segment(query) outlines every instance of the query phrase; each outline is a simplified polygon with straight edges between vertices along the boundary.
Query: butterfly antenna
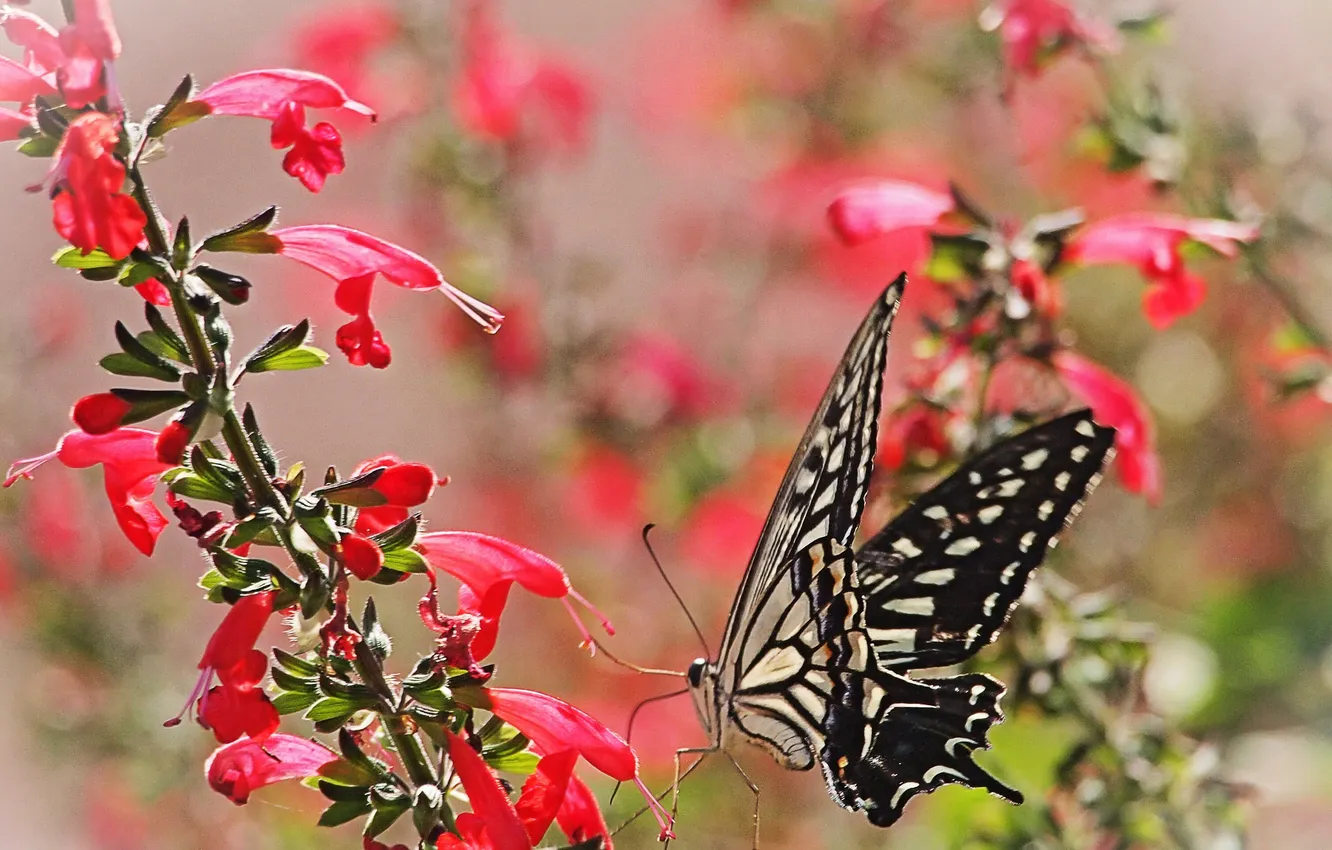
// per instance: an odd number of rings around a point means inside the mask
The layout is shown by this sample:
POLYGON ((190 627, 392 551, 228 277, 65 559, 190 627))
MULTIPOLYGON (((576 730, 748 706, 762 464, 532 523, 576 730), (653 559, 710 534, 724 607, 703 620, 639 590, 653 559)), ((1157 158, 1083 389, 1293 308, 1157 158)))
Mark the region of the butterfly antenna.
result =
MULTIPOLYGON (((631 744, 634 725, 640 710, 650 703, 676 697, 688 693, 688 688, 646 698, 638 702, 629 715, 625 738, 627 743, 631 744)), ((612 804, 623 782, 621 781, 616 783, 614 788, 608 800, 608 805, 612 804)))
POLYGON ((655 524, 649 523, 643 527, 642 538, 645 546, 662 579, 685 614, 708 658, 713 657, 708 643, 691 612, 670 580, 653 548, 649 538, 650 532, 655 528, 655 524))

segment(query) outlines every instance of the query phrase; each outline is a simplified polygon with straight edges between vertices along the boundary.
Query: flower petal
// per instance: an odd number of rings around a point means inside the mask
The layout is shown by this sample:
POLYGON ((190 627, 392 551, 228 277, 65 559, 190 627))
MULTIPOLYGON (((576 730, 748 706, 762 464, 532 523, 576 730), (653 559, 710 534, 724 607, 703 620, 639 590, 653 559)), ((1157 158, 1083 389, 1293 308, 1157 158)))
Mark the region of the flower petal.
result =
POLYGON ((515 581, 534 594, 549 598, 559 598, 568 594, 571 588, 567 575, 554 561, 538 553, 503 539, 475 532, 449 531, 424 534, 417 540, 420 551, 431 565, 456 577, 482 596, 495 584, 502 581, 515 581))
POLYGON ((473 812, 484 822, 487 836, 496 850, 531 850, 526 831, 506 793, 483 758, 462 738, 447 731, 450 758, 471 804, 473 812))
POLYGON ((214 83, 195 96, 194 101, 208 104, 213 114, 247 116, 273 120, 278 118, 285 104, 292 102, 308 108, 344 109, 374 118, 375 112, 370 107, 350 98, 342 87, 327 77, 315 73, 290 69, 266 69, 240 73, 214 83))
POLYGON ((908 182, 895 180, 882 180, 850 188, 838 195, 828 208, 829 220, 835 232, 848 244, 858 244, 880 235, 911 227, 930 227, 955 207, 951 195, 908 182))
POLYGON ((578 752, 595 768, 613 778, 622 781, 634 780, 637 776, 638 762, 633 750, 621 737, 581 710, 561 700, 543 693, 517 689, 490 688, 483 690, 490 704, 484 706, 517 728, 544 752, 550 754, 571 750, 578 752))
POLYGON ((316 776, 320 768, 338 759, 334 753, 317 743, 290 735, 274 734, 261 742, 246 738, 220 747, 211 754, 204 767, 210 787, 226 796, 238 805, 246 803, 252 791, 278 781, 316 776))

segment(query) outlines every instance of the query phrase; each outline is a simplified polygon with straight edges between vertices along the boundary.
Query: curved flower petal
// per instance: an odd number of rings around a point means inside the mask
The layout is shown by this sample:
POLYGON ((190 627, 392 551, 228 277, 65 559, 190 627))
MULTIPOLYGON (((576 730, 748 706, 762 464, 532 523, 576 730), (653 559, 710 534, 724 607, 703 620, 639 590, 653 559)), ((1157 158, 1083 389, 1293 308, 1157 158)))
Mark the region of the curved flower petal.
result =
POLYGON ((198 669, 229 670, 244 662, 252 651, 273 610, 273 601, 276 595, 272 590, 260 593, 242 596, 228 611, 210 639, 198 664, 198 669))
POLYGON ((481 755, 462 738, 450 732, 446 732, 451 760, 471 804, 473 812, 484 822, 486 835, 495 850, 530 850, 531 846, 525 828, 508 796, 481 755))
POLYGON ((0 101, 13 101, 29 105, 37 95, 55 95, 56 88, 40 74, 13 60, 0 56, 0 101))
POLYGON ((638 762, 633 750, 622 738, 585 712, 555 697, 535 691, 501 688, 488 688, 484 691, 490 704, 484 706, 517 728, 545 753, 550 754, 572 750, 584 757, 593 767, 617 780, 630 781, 637 777, 638 762))
POLYGON ((286 103, 295 103, 308 108, 345 109, 360 114, 372 117, 376 114, 372 108, 349 97, 343 88, 330 78, 315 73, 290 69, 266 69, 240 73, 214 83, 197 94, 192 100, 207 104, 213 114, 255 117, 272 121, 279 118, 286 103))
POLYGON ((210 787, 226 796, 238 805, 246 803, 252 791, 278 781, 304 778, 316 775, 323 766, 337 760, 338 756, 320 744, 287 734, 273 734, 262 742, 245 738, 220 747, 211 754, 205 765, 205 771, 210 787))
POLYGON ((1152 503, 1159 503, 1162 487, 1160 461, 1155 448, 1154 429, 1150 414, 1131 386, 1102 367, 1070 351, 1061 351, 1054 355, 1052 362, 1069 389, 1091 407, 1098 421, 1116 429, 1115 443, 1117 451, 1114 463, 1125 489, 1143 494, 1152 503))
POLYGON ((533 846, 537 845, 556 818, 558 811, 562 808, 578 756, 577 752, 568 751, 547 755, 541 758, 535 771, 524 784, 515 808, 533 846))
POLYGON ((571 588, 567 575, 554 561, 536 552, 503 539, 475 532, 449 531, 422 534, 417 541, 420 551, 431 565, 456 577, 482 596, 495 584, 502 581, 515 581, 534 594, 549 598, 559 598, 568 594, 571 588))
POLYGON ((603 837, 603 850, 613 850, 610 831, 595 797, 586 784, 576 774, 570 776, 563 800, 556 816, 560 828, 571 841, 576 843, 589 840, 599 835, 603 837))
POLYGON ((950 194, 908 182, 895 180, 881 180, 851 188, 839 194, 828 208, 829 221, 835 232, 848 244, 857 244, 887 233, 911 227, 930 227, 955 207, 954 200, 950 194))

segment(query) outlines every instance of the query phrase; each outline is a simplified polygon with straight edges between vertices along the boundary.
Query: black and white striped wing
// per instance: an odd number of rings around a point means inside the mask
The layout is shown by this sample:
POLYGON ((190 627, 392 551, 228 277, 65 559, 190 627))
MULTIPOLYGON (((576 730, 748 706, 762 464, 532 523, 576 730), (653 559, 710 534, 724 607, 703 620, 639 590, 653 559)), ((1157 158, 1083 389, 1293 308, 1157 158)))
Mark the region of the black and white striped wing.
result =
POLYGON ((785 576, 785 571, 797 553, 825 537, 848 547, 855 536, 867 496, 875 447, 889 331, 907 281, 902 274, 877 299, 849 344, 787 470, 763 528, 732 607, 717 664, 723 672, 752 661, 772 633, 773 624, 760 614, 765 597, 785 576))
POLYGON ((762 652, 738 669, 729 707, 736 732, 769 752, 784 767, 804 770, 820 764, 832 798, 845 808, 866 811, 871 822, 884 827, 896 821, 910 798, 952 782, 982 788, 1018 803, 1022 795, 993 778, 971 760, 973 750, 988 747, 987 730, 1003 719, 998 704, 1004 686, 987 676, 976 674, 919 682, 879 668, 872 655, 852 553, 833 539, 824 539, 802 551, 789 565, 790 582, 781 582, 761 602, 776 629, 762 652))
POLYGON ((1027 580, 1093 489, 1112 448, 1115 430, 1097 425, 1086 409, 1033 428, 998 444, 966 464, 904 511, 857 552, 857 573, 865 598, 867 626, 878 664, 885 669, 912 669, 955 665, 994 640, 1025 589, 1027 580))

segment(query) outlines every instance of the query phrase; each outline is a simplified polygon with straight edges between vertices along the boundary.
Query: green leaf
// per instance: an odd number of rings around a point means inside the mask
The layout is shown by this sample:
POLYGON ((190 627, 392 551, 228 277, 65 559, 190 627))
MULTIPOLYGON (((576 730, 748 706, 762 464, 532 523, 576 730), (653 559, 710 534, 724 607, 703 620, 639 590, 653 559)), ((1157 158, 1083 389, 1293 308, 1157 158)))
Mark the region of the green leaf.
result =
POLYGON ((123 401, 131 405, 131 409, 121 418, 122 425, 132 424, 150 419, 166 412, 175 410, 189 403, 190 399, 184 392, 177 390, 148 390, 116 388, 110 392, 123 401))
POLYGON ((200 264, 191 269, 191 274, 197 278, 224 301, 233 306, 246 303, 250 296, 251 284, 246 278, 214 268, 205 264, 200 264))
POLYGON ((429 835, 440 822, 442 809, 444 804, 444 797, 438 786, 431 784, 418 786, 414 794, 413 807, 413 823, 419 835, 429 835))
POLYGON ((324 827, 333 827, 347 823, 372 811, 367 797, 358 802, 348 801, 335 802, 324 811, 318 821, 318 825, 324 827))
POLYGON ((536 771, 539 760, 537 755, 528 751, 524 751, 496 757, 485 757, 486 763, 496 770, 519 775, 530 775, 536 771))
POLYGON ((270 207, 237 224, 208 236, 201 245, 202 250, 217 252, 271 253, 279 252, 282 246, 280 240, 266 232, 276 219, 278 209, 275 205, 270 207))
POLYGON ((112 374, 127 377, 138 377, 149 378, 166 381, 175 381, 180 379, 180 371, 174 367, 164 369, 158 366, 145 363, 123 352, 118 352, 103 357, 98 364, 105 370, 112 374))
POLYGON ((409 548, 384 553, 384 568, 399 573, 425 573, 428 569, 428 564, 424 556, 415 550, 409 548))
POLYGON ((172 261, 174 268, 183 269, 189 264, 193 250, 188 217, 182 217, 177 227, 172 247, 172 261))
POLYGON ((335 784, 353 787, 360 786, 364 787, 376 782, 377 778, 373 772, 359 767, 343 759, 337 759, 321 767, 318 771, 318 775, 321 779, 335 784))
POLYGON ((387 552, 399 550, 413 545, 417 540, 419 524, 421 517, 421 513, 413 513, 403 521, 377 534, 371 536, 371 538, 381 550, 387 552))
POLYGON ((160 138, 170 131, 198 120, 211 114, 212 109, 207 103, 190 101, 194 91, 194 82, 191 75, 186 75, 178 85, 166 103, 158 108, 150 111, 150 117, 145 128, 146 135, 150 138, 160 138))
POLYGON ((313 677, 309 678, 296 676, 279 666, 274 666, 270 671, 274 684, 285 691, 308 693, 318 693, 318 680, 313 677))
POLYGON ((407 811, 410 805, 404 804, 402 808, 388 809, 376 809, 371 815, 366 824, 363 834, 372 838, 385 831, 407 811))
POLYGON ((234 502, 234 495, 232 491, 183 467, 178 467, 167 472, 164 476, 170 490, 178 496, 191 499, 218 502, 229 505, 234 502))
POLYGON ((59 146, 60 139, 45 135, 40 135, 26 138, 17 148, 18 152, 27 156, 35 158, 47 158, 54 155, 59 146))
POLYGON ((304 677, 317 677, 320 672, 319 665, 276 647, 273 650, 275 660, 283 669, 297 676, 304 677))
POLYGON ((925 269, 925 275, 941 282, 955 282, 980 275, 982 257, 990 247, 988 242, 976 237, 963 235, 956 236, 931 233, 933 249, 925 269))
POLYGON ((246 372, 256 373, 276 371, 295 371, 321 367, 326 364, 330 356, 328 352, 313 346, 301 346, 301 347, 274 355, 254 364, 247 364, 246 372))
POLYGON ((116 321, 114 331, 117 342, 125 354, 162 373, 175 375, 171 380, 178 380, 180 376, 180 370, 170 362, 150 349, 126 328, 122 322, 116 321))
POLYGON ((279 695, 273 699, 273 704, 280 715, 294 714, 306 710, 319 699, 318 694, 295 691, 291 691, 279 695))
POLYGON ((145 302, 145 318, 151 330, 151 341, 143 334, 139 335, 139 341, 162 356, 170 358, 182 363, 190 363, 190 353, 187 345, 153 304, 145 302))
POLYGON ((350 801, 367 800, 370 790, 369 783, 361 783, 352 785, 333 782, 324 778, 320 778, 315 781, 316 788, 328 799, 335 802, 342 801, 350 801))
POLYGON ((77 247, 70 246, 59 250, 53 256, 52 261, 59 267, 80 270, 111 268, 118 268, 126 261, 113 259, 106 252, 99 248, 85 254, 77 247))
POLYGON ((323 697, 313 704, 306 714, 306 718, 317 723, 322 721, 339 720, 345 720, 366 707, 354 701, 337 697, 323 697))

